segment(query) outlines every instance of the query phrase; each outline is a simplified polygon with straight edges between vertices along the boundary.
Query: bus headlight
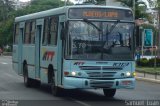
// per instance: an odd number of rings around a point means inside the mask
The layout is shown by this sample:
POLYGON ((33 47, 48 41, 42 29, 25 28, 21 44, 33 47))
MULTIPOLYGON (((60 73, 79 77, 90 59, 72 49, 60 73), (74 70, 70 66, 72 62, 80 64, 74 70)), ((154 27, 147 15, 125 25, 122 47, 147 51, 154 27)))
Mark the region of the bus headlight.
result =
POLYGON ((126 72, 126 76, 129 77, 131 76, 131 73, 130 72, 126 72))
POLYGON ((73 76, 76 76, 76 72, 72 71, 74 72, 71 72, 72 77, 73 76))

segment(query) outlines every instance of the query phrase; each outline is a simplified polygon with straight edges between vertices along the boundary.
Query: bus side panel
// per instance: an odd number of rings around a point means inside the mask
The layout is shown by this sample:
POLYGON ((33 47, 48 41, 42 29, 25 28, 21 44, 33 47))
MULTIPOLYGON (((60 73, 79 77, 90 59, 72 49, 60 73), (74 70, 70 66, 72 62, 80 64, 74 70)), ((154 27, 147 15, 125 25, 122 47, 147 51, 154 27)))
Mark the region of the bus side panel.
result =
POLYGON ((29 78, 35 79, 35 54, 34 56, 35 52, 35 46, 33 45, 29 45, 25 44, 24 46, 23 44, 23 62, 26 61, 27 63, 28 72, 29 78))
MULTIPOLYGON (((52 75, 51 74, 51 71, 53 71, 53 72, 55 76, 55 81, 57 77, 57 68, 58 60, 57 62, 58 51, 57 53, 58 49, 57 46, 59 41, 57 41, 57 33, 59 28, 58 27, 58 16, 54 15, 56 16, 51 16, 50 19, 50 23, 51 23, 49 27, 50 27, 50 30, 48 31, 52 31, 48 33, 52 33, 49 40, 50 40, 50 44, 48 40, 47 43, 48 44, 43 44, 43 41, 46 42, 46 40, 44 36, 47 36, 43 34, 42 33, 41 40, 40 56, 40 76, 41 82, 48 83, 48 76, 52 75), (49 71, 51 70, 48 71, 48 67, 50 66, 54 69, 53 70, 49 71)), ((49 24, 46 24, 47 22, 45 19, 44 23, 44 27, 43 28, 44 28, 49 24)), ((43 29, 43 31, 46 32, 46 31, 47 30, 43 29)), ((55 82, 57 82, 56 80, 55 82)))
POLYGON ((57 70, 57 47, 55 46, 42 46, 41 49, 41 54, 40 58, 41 62, 41 67, 40 65, 41 69, 40 68, 41 72, 40 70, 40 76, 41 82, 48 83, 48 73, 49 75, 48 70, 48 66, 51 65, 53 66, 54 70, 57 70))
POLYGON ((12 60, 13 62, 12 67, 13 65, 13 69, 18 75, 18 45, 13 45, 13 49, 12 60))

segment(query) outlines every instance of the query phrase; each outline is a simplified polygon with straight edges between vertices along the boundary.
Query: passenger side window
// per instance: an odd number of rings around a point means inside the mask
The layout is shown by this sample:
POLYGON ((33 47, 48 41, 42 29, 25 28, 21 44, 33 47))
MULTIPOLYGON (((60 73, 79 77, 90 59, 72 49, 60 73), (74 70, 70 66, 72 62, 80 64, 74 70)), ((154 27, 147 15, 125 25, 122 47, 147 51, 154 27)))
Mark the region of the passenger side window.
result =
POLYGON ((57 43, 57 39, 58 25, 58 17, 54 16, 55 17, 45 18, 44 25, 43 39, 42 42, 43 45, 56 45, 57 43))
POLYGON ((51 21, 50 24, 51 22, 50 27, 50 32, 49 41, 49 45, 56 45, 57 43, 57 39, 58 25, 58 17, 52 17, 50 21, 51 21))
POLYGON ((31 44, 35 44, 35 21, 32 21, 30 25, 31 25, 31 44))
POLYGON ((24 44, 29 44, 30 42, 30 37, 31 39, 30 34, 30 22, 27 22, 25 26, 25 31, 24 40, 24 44))
POLYGON ((14 44, 18 44, 19 31, 19 23, 17 23, 16 22, 15 27, 14 40, 14 44))
POLYGON ((25 27, 25 31, 24 40, 24 44, 34 44, 35 42, 35 30, 36 32, 35 27, 35 21, 28 21, 27 23, 26 21, 25 27))

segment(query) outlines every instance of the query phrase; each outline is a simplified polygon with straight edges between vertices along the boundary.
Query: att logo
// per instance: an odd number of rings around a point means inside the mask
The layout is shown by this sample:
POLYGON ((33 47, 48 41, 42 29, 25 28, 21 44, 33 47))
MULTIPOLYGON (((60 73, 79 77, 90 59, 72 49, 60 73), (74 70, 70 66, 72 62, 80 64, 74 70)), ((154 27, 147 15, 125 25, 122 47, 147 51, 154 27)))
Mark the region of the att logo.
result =
POLYGON ((129 63, 113 63, 113 66, 116 67, 125 67, 129 65, 129 63))
POLYGON ((84 65, 84 62, 75 62, 74 65, 84 65))

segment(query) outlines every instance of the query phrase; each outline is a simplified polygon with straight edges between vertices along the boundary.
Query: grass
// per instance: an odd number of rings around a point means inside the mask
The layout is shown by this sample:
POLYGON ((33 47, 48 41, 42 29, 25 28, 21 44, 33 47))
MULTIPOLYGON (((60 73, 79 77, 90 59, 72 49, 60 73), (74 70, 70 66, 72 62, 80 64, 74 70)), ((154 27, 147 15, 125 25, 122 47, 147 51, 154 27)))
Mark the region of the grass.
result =
POLYGON ((155 68, 153 67, 136 67, 136 71, 140 72, 144 72, 148 73, 153 74, 157 73, 160 74, 160 67, 155 68))

